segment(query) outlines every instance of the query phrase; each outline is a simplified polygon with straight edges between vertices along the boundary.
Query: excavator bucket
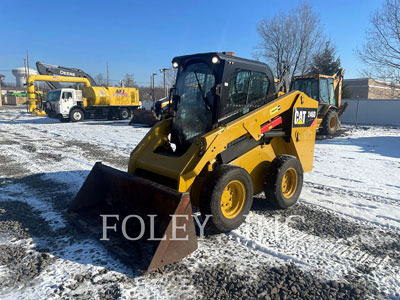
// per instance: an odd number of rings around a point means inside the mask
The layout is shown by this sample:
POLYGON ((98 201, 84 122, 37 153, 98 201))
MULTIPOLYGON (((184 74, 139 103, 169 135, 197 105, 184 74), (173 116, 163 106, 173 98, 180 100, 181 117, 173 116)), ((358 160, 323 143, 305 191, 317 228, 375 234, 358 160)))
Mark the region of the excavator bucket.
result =
POLYGON ((79 220, 79 224, 96 235, 106 244, 106 248, 111 250, 124 262, 131 266, 137 271, 146 273, 160 268, 166 265, 180 260, 197 249, 197 240, 189 194, 180 192, 140 177, 109 167, 97 162, 94 166, 69 208, 71 215, 79 220))
POLYGON ((131 126, 133 124, 143 124, 148 126, 152 126, 159 120, 153 110, 150 110, 138 109, 133 111, 133 116, 130 122, 131 126))

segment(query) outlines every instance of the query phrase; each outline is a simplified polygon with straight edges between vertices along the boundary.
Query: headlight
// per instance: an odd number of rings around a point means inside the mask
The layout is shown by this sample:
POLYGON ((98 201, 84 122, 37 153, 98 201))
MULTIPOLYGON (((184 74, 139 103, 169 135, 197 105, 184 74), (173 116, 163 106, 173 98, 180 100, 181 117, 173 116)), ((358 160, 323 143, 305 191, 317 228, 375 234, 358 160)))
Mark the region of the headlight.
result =
POLYGON ((219 61, 218 57, 213 57, 212 59, 212 63, 217 64, 219 61))
POLYGON ((177 62, 173 62, 173 66, 174 68, 178 68, 178 66, 179 66, 177 62))

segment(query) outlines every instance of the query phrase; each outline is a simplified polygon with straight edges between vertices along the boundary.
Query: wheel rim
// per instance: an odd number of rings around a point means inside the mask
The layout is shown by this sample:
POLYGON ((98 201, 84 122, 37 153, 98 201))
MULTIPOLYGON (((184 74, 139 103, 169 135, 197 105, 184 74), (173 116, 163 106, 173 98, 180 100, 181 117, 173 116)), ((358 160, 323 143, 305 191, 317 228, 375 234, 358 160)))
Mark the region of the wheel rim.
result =
POLYGON ((81 113, 79 112, 74 112, 73 116, 75 120, 80 120, 81 118, 81 113))
POLYGON ((330 120, 330 130, 333 130, 331 131, 335 130, 336 126, 336 118, 334 117, 333 116, 330 120))
POLYGON ((128 112, 126 111, 122 111, 122 112, 121 114, 122 118, 126 119, 124 118, 128 118, 128 112))
POLYGON ((282 192, 284 197, 288 199, 292 197, 295 193, 297 188, 298 182, 298 175, 295 169, 293 168, 289 168, 285 173, 282 180, 282 192))
POLYGON ((235 180, 230 182, 225 188, 221 196, 221 210, 225 218, 232 219, 238 216, 242 210, 245 202, 246 194, 245 188, 243 183, 237 180, 235 180))

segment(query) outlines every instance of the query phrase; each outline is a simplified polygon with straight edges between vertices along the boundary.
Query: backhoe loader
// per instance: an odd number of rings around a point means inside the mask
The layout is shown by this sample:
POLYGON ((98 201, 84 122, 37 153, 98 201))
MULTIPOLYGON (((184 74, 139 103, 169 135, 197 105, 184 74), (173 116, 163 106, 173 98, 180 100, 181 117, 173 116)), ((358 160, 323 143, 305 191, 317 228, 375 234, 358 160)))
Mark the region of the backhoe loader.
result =
POLYGON ((317 74, 294 76, 292 79, 290 90, 298 90, 303 92, 312 98, 319 101, 319 106, 317 124, 317 128, 319 128, 319 133, 323 135, 333 135, 340 129, 341 125, 339 118, 344 112, 349 104, 346 101, 343 105, 341 101, 342 95, 343 69, 339 69, 337 73, 332 76, 317 74))
POLYGON ((120 171, 97 162, 69 207, 70 213, 88 222, 98 221, 94 227, 100 228, 103 223, 103 232, 120 232, 133 245, 140 247, 129 251, 132 261, 140 262, 142 271, 148 272, 177 261, 188 255, 198 247, 194 220, 200 226, 208 226, 219 232, 228 232, 240 226, 244 221, 252 205, 253 195, 264 192, 268 202, 279 208, 286 208, 296 204, 302 188, 303 173, 312 170, 317 118, 318 102, 299 91, 294 91, 278 96, 270 68, 264 63, 237 57, 228 53, 214 52, 175 57, 171 63, 178 69, 175 88, 171 88, 169 117, 156 123, 131 153, 127 172, 120 171), (198 207, 203 218, 192 217, 192 205, 198 207))

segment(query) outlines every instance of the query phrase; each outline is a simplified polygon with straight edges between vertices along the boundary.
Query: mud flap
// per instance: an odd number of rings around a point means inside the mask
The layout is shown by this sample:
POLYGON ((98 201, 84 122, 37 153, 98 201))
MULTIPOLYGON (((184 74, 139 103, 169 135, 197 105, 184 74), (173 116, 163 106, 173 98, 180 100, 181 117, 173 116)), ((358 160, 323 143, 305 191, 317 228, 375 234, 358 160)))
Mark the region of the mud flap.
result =
POLYGON ((133 124, 143 124, 148 126, 152 126, 157 122, 159 121, 154 112, 155 111, 150 110, 138 109, 133 111, 133 116, 130 122, 131 126, 133 124))
POLYGON ((138 271, 146 273, 160 268, 166 265, 180 260, 197 249, 197 238, 192 213, 190 198, 188 193, 180 193, 175 190, 137 176, 109 167, 97 162, 89 174, 74 200, 69 207, 70 214, 81 220, 85 230, 91 228, 101 240, 104 234, 104 215, 115 216, 108 218, 107 224, 108 228, 107 234, 109 240, 104 242, 119 255, 138 271), (125 224, 125 234, 130 238, 139 238, 144 227, 144 232, 141 238, 135 241, 129 240, 123 234, 124 218, 128 218, 125 224), (117 233, 110 227, 116 225, 117 233), (143 219, 143 223, 140 222, 137 216, 143 219))

